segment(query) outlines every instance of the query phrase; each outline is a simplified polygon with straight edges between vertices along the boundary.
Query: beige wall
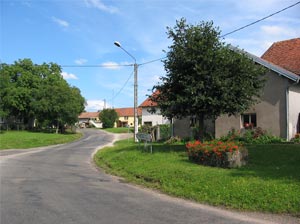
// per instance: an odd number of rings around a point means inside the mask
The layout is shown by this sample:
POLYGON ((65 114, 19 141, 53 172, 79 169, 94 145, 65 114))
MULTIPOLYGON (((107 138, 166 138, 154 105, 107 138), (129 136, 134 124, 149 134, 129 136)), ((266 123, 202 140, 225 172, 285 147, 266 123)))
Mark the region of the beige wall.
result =
POLYGON ((297 84, 299 85, 294 85, 289 88, 289 92, 288 96, 289 100, 288 107, 289 105, 289 118, 288 116, 289 122, 289 139, 293 138, 297 132, 297 125, 299 121, 298 121, 300 110, 300 83, 297 84))
MULTIPOLYGON (((125 122, 126 124, 126 121, 129 126, 130 127, 134 127, 134 117, 133 116, 129 116, 128 118, 127 116, 125 120, 125 117, 120 117, 117 119, 121 122, 125 122)), ((115 121, 114 127, 118 127, 117 121, 116 123, 115 121)))
MULTIPOLYGON (((178 136, 182 138, 184 138, 188 137, 193 138, 193 129, 190 125, 190 117, 184 117, 186 118, 178 119, 173 119, 173 128, 174 132, 173 134, 174 136, 178 136)), ((204 122, 204 130, 205 134, 206 134, 210 133, 213 138, 215 134, 215 124, 213 120, 209 119, 205 119, 204 122)))
MULTIPOLYGON (((256 113, 257 119, 257 127, 260 127, 267 131, 273 135, 279 136, 283 138, 287 138, 287 129, 286 106, 286 91, 289 85, 290 86, 292 82, 287 79, 287 78, 280 76, 272 71, 269 71, 266 76, 267 80, 264 88, 262 97, 261 102, 255 105, 244 113, 256 113)), ((216 137, 220 137, 227 134, 229 130, 233 129, 239 130, 242 128, 241 117, 240 115, 229 117, 226 115, 219 117, 216 121, 216 130, 215 128, 216 137)))

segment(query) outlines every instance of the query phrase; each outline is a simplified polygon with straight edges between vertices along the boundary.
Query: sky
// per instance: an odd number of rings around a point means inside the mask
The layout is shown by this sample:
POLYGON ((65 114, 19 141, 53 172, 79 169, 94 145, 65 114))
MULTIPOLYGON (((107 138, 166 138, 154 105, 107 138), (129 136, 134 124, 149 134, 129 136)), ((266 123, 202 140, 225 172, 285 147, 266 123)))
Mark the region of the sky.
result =
MULTIPOLYGON (((213 21, 215 27, 219 27, 222 35, 260 19, 295 3, 300 0, 112 0, 108 1, 102 0, 0 0, 0 57, 1 63, 11 64, 20 59, 29 58, 36 64, 55 62, 62 67, 62 75, 70 85, 78 87, 87 102, 86 111, 96 111, 111 107, 117 108, 124 107, 133 107, 134 101, 133 92, 133 68, 134 60, 120 48, 114 45, 115 40, 119 42, 123 48, 135 58, 138 65, 138 104, 142 103, 151 92, 153 86, 159 82, 159 78, 166 75, 162 61, 158 59, 165 57, 171 42, 166 35, 167 27, 173 28, 178 20, 185 18, 189 24, 196 25, 203 21, 213 21)), ((300 37, 300 4, 297 5, 258 23, 224 37, 225 43, 236 46, 255 55, 260 56, 275 42, 300 37)))

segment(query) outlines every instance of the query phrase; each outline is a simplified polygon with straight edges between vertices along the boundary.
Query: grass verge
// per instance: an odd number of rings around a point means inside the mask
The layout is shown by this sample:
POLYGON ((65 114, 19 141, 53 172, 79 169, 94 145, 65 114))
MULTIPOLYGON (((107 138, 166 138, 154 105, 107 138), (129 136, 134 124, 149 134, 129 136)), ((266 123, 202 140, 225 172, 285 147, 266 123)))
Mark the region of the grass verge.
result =
POLYGON ((117 128, 108 128, 102 129, 102 130, 112 133, 118 133, 116 134, 121 133, 128 133, 128 130, 129 132, 129 133, 133 133, 133 128, 129 128, 129 129, 125 127, 119 127, 117 128))
POLYGON ((94 157, 96 164, 112 174, 124 177, 126 180, 149 187, 157 189, 168 194, 204 203, 242 210, 266 212, 279 213, 286 213, 300 217, 300 145, 252 145, 247 147, 249 151, 250 160, 248 165, 242 168, 236 169, 227 169, 208 167, 202 166, 189 162, 183 145, 173 145, 153 144, 154 154, 142 152, 142 150, 138 150, 137 145, 126 140, 117 142, 114 147, 102 149, 94 157))
POLYGON ((82 135, 81 133, 71 134, 65 134, 43 133, 35 132, 19 131, 5 131, 7 132, 2 132, 0 135, 0 150, 7 149, 22 149, 31 148, 50 145, 61 144, 73 141, 79 139, 82 135))

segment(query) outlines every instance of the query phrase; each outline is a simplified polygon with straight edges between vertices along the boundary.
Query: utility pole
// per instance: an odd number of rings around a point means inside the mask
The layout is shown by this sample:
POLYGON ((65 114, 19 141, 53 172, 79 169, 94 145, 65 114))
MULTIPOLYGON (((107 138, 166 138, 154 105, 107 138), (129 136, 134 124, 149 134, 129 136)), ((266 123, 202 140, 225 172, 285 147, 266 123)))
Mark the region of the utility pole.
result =
POLYGON ((138 109, 137 105, 138 99, 138 84, 137 86, 138 64, 136 62, 136 58, 123 48, 119 42, 115 41, 114 44, 115 45, 120 48, 127 54, 132 58, 134 59, 134 94, 134 141, 137 142, 138 142, 136 135, 138 132, 138 109))
POLYGON ((138 109, 137 105, 138 99, 138 91, 137 76, 138 66, 136 62, 135 61, 134 68, 134 141, 136 142, 138 141, 136 137, 136 135, 138 132, 138 109))

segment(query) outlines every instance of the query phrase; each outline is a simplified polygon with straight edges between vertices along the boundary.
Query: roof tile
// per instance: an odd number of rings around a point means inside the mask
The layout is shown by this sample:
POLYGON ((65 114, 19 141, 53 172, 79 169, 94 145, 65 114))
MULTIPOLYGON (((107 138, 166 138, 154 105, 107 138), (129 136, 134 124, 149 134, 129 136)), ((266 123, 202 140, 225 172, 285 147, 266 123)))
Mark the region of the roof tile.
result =
POLYGON ((77 117, 82 119, 87 118, 95 118, 99 117, 99 112, 84 112, 82 113, 77 117))
MULTIPOLYGON (((126 117, 124 116, 133 117, 134 115, 134 108, 114 108, 114 109, 117 113, 119 117, 126 117)), ((138 116, 141 116, 142 112, 141 108, 138 108, 138 116)))
MULTIPOLYGON (((149 96, 140 106, 141 107, 156 107, 157 105, 157 103, 152 101, 149 96)), ((159 91, 157 90, 151 95, 154 96, 159 94, 159 91)))
POLYGON ((300 75, 300 38, 296 38, 288 40, 273 43, 271 47, 263 54, 261 58, 281 67, 298 75, 300 75))

